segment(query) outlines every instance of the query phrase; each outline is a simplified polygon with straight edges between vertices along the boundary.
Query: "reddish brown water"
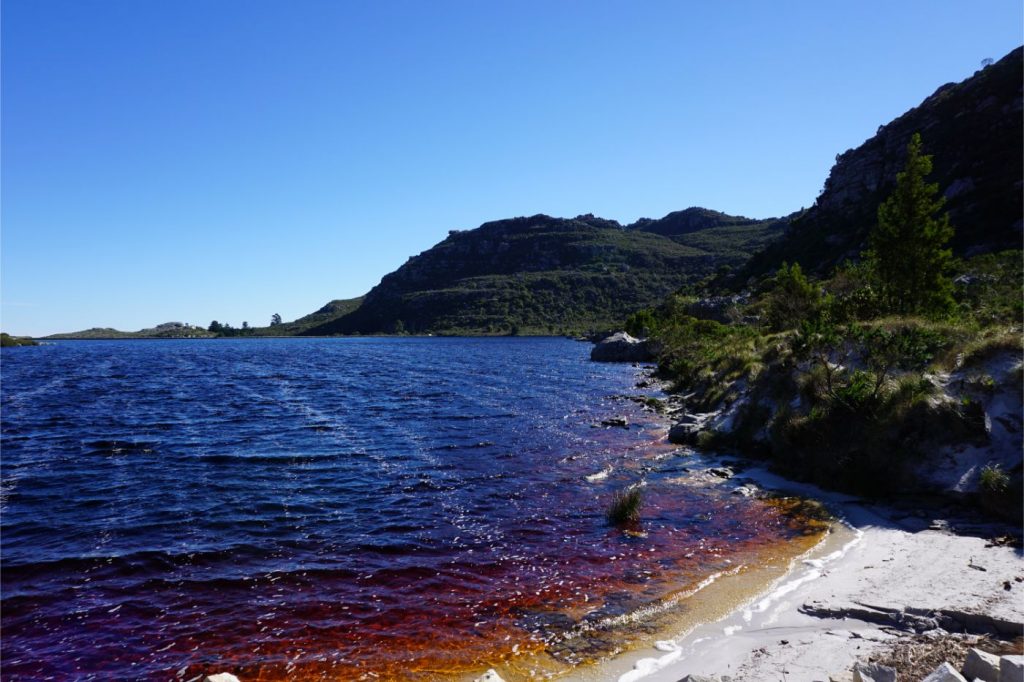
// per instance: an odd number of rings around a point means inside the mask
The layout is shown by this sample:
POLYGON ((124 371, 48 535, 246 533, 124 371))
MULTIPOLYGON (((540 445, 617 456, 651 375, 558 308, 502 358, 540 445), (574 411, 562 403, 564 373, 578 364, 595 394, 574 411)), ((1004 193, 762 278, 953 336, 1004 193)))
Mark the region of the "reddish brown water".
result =
POLYGON ((637 394, 635 368, 589 364, 584 345, 553 339, 514 340, 426 339, 156 344, 75 344, 46 348, 20 365, 4 356, 3 642, 4 679, 190 679, 202 673, 230 670, 245 680, 451 679, 504 662, 507 670, 555 672, 608 655, 657 626, 659 604, 719 573, 764 560, 782 544, 821 531, 784 504, 733 496, 728 485, 687 485, 687 469, 702 465, 663 442, 663 425, 632 402, 608 398, 609 394, 637 394), (614 491, 644 483, 642 522, 630 532, 608 526, 603 515, 614 491), (593 423, 616 414, 629 417, 631 429, 594 428, 593 423))

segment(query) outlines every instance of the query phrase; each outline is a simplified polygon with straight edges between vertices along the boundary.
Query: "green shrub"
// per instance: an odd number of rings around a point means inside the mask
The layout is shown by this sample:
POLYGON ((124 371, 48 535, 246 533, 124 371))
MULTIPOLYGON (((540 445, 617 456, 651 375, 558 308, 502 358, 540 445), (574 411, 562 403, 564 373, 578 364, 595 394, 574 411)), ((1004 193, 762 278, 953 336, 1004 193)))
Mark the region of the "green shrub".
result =
POLYGON ((652 310, 648 309, 643 309, 629 316, 626 321, 624 327, 626 332, 636 337, 646 337, 655 333, 658 327, 657 320, 652 310))
POLYGON ((824 301, 819 287, 809 282, 798 263, 789 266, 784 262, 775 277, 773 289, 765 296, 765 318, 768 326, 773 332, 796 328, 805 320, 816 316, 823 305, 824 301))

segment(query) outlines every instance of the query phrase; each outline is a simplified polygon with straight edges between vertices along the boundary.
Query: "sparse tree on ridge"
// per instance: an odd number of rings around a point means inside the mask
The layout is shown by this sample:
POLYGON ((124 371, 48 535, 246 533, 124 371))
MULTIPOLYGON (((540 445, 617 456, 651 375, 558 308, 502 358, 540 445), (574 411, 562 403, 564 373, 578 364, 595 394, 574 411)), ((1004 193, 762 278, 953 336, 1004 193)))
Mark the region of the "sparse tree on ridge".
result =
POLYGON ((905 314, 940 314, 953 308, 952 283, 947 275, 952 262, 952 253, 945 246, 954 233, 947 214, 941 211, 946 199, 938 194, 938 184, 924 181, 932 169, 931 156, 921 154, 921 136, 915 132, 907 148, 907 160, 904 170, 897 175, 897 184, 893 194, 878 207, 878 223, 869 237, 869 250, 865 255, 878 278, 884 303, 890 311, 905 314))
POLYGON ((279 313, 273 314, 271 319, 270 326, 276 326, 282 324, 282 319, 279 313))

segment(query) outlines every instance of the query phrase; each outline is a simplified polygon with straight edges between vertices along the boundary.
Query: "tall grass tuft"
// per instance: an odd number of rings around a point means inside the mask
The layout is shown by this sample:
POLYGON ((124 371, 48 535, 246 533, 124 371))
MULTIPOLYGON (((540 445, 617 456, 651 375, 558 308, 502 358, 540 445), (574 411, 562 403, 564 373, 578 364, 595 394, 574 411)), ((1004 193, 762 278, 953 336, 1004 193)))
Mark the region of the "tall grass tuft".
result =
POLYGON ((980 473, 980 487, 986 492, 996 494, 1001 494, 1006 492, 1010 486, 1010 479, 1006 472, 997 464, 992 466, 985 466, 980 473))
POLYGON ((606 513, 606 517, 609 524, 617 526, 638 523, 640 519, 640 509, 642 505, 642 492, 640 486, 634 486, 617 492, 613 496, 612 501, 606 513))

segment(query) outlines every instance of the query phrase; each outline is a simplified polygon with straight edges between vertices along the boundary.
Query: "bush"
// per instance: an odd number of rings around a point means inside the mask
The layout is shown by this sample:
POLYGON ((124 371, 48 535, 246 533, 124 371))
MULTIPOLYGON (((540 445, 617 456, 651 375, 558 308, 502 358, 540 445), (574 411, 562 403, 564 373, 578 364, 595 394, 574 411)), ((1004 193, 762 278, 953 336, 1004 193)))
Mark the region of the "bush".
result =
POLYGON ((614 494, 610 505, 606 513, 606 517, 609 524, 617 526, 639 523, 640 517, 640 509, 642 505, 642 492, 640 486, 633 486, 623 491, 619 491, 614 494))
POLYGON ((633 314, 627 318, 624 326, 626 332, 636 337, 644 338, 656 332, 657 326, 657 321, 653 313, 650 309, 643 309, 633 314))
POLYGON ((790 267, 784 262, 775 277, 774 287, 766 297, 765 306, 765 316, 768 327, 773 331, 781 331, 796 328, 803 321, 816 316, 823 305, 823 299, 820 289, 808 281, 799 264, 795 263, 790 267))
POLYGON ((999 494, 1005 493, 1009 489, 1010 483, 1010 479, 1007 473, 998 465, 984 466, 980 474, 980 488, 987 493, 999 494))

